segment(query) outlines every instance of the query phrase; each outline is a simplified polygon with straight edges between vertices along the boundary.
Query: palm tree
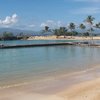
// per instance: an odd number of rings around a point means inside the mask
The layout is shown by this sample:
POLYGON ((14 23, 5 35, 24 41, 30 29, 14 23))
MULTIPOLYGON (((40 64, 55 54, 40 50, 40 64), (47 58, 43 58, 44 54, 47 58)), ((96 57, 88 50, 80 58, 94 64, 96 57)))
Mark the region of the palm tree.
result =
POLYGON ((100 22, 98 23, 93 27, 98 28, 100 29, 100 22))
POLYGON ((67 31, 66 27, 60 27, 60 29, 59 30, 61 35, 64 35, 64 39, 65 38, 67 31))
POLYGON ((43 30, 40 32, 43 34, 49 32, 49 26, 45 26, 43 30))
MULTIPOLYGON (((83 24, 80 24, 79 27, 82 31, 84 31, 86 28, 87 27, 83 24)), ((82 32, 82 37, 84 33, 84 32, 82 32)))
POLYGON ((91 36, 93 42, 93 33, 92 32, 94 31, 93 26, 93 21, 96 19, 90 15, 85 19, 85 23, 86 21, 90 26, 89 30, 88 30, 91 36))
POLYGON ((54 29, 53 31, 54 33, 57 37, 58 39, 58 36, 64 35, 64 39, 67 33, 67 31, 66 27, 61 27, 58 29, 54 29))
POLYGON ((72 33, 72 37, 73 35, 73 31, 74 31, 76 26, 75 25, 75 24, 71 22, 68 27, 71 31, 72 33))
POLYGON ((92 25, 94 20, 96 19, 90 15, 86 18, 86 20, 85 21, 92 25))
POLYGON ((60 35, 60 33, 59 29, 54 29, 53 31, 54 35, 58 36, 57 37, 57 39, 60 35))
POLYGON ((80 24, 79 27, 81 30, 85 30, 86 28, 87 27, 83 24, 80 24))
POLYGON ((49 27, 47 26, 45 26, 45 31, 48 32, 49 31, 49 27))
POLYGON ((93 39, 93 34, 92 33, 94 30, 92 26, 91 28, 87 30, 90 34, 91 32, 92 41, 93 39))

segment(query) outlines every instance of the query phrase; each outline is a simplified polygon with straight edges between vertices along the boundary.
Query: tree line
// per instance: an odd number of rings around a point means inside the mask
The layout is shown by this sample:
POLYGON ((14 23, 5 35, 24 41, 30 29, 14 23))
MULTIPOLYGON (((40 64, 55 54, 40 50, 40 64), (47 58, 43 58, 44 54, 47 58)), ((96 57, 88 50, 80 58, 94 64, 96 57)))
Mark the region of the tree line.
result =
POLYGON ((85 36, 90 36, 93 40, 94 33, 93 35, 93 30, 94 32, 95 28, 100 29, 100 22, 99 22, 94 25, 94 22, 95 18, 94 17, 90 15, 90 16, 87 17, 83 22, 82 24, 81 22, 81 24, 77 26, 78 25, 74 25, 76 24, 72 22, 70 23, 69 24, 67 27, 62 27, 54 29, 49 29, 49 26, 45 26, 45 32, 50 31, 54 33, 54 35, 58 36, 56 37, 63 35, 64 37, 69 36, 74 36, 78 35, 85 36), (74 31, 78 28, 82 31, 80 32, 74 31), (87 24, 88 25, 85 24, 86 22, 87 24))
POLYGON ((26 39, 30 36, 24 34, 23 32, 20 33, 16 35, 13 34, 15 33, 9 32, 3 32, 1 36, 0 35, 0 40, 17 40, 26 39))

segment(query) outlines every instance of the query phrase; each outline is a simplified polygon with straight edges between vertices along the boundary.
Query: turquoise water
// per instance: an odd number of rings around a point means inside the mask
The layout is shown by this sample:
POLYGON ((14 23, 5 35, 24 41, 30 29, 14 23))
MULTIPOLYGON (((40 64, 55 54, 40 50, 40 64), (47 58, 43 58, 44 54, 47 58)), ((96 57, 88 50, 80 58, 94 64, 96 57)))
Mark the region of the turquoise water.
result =
MULTIPOLYGON (((83 70, 94 67, 95 65, 99 65, 100 63, 100 48, 81 47, 73 46, 58 46, 54 47, 42 47, 30 48, 12 49, 0 49, 0 86, 11 84, 20 83, 26 81, 32 81, 39 78, 50 77, 52 77, 58 74, 71 73, 77 71, 83 70)), ((24 44, 39 43, 62 42, 60 41, 42 41, 38 40, 36 41, 3 41, 0 43, 10 44, 8 45, 19 44, 24 44)), ((63 42, 65 41, 66 43, 65 39, 63 42)))
MULTIPOLYGON (((9 45, 23 44, 36 44, 47 43, 60 42, 69 42, 69 40, 28 40, 30 41, 23 40, 19 40, 17 41, 0 41, 0 44, 9 45)), ((70 40, 70 42, 76 41, 74 40, 70 40)))

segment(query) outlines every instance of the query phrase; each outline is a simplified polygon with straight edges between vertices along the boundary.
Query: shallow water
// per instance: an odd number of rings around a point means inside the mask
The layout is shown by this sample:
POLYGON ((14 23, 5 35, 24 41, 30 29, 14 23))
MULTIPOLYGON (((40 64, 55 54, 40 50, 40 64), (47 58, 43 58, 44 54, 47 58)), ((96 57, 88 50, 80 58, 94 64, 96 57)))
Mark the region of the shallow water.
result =
MULTIPOLYGON (((42 47, 30 48, 12 49, 1 49, 0 52, 0 86, 11 84, 20 83, 26 81, 34 81, 40 78, 48 77, 52 77, 56 75, 67 73, 75 72, 82 70, 88 69, 100 64, 100 48, 83 47, 71 46, 57 46, 55 47, 42 47)), ((50 41, 46 40, 40 41, 41 40, 37 40, 35 41, 6 41, 1 43, 3 43, 11 45, 16 44, 20 44, 43 43, 58 42, 62 42, 62 41, 50 41)), ((67 42, 64 39, 63 42, 67 42)))

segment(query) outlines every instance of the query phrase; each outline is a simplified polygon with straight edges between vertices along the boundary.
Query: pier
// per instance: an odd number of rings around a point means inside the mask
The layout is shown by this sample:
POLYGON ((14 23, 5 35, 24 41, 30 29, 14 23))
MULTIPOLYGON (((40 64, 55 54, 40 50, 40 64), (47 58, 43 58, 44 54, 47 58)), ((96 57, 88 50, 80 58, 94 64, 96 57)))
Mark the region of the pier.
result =
POLYGON ((63 42, 59 43, 54 43, 40 44, 27 44, 23 45, 25 44, 21 45, 2 45, 4 44, 0 45, 0 49, 8 49, 13 48, 11 49, 16 48, 22 48, 35 47, 40 47, 53 46, 63 46, 67 45, 80 46, 94 46, 99 47, 100 45, 96 44, 90 44, 87 42, 63 42))

